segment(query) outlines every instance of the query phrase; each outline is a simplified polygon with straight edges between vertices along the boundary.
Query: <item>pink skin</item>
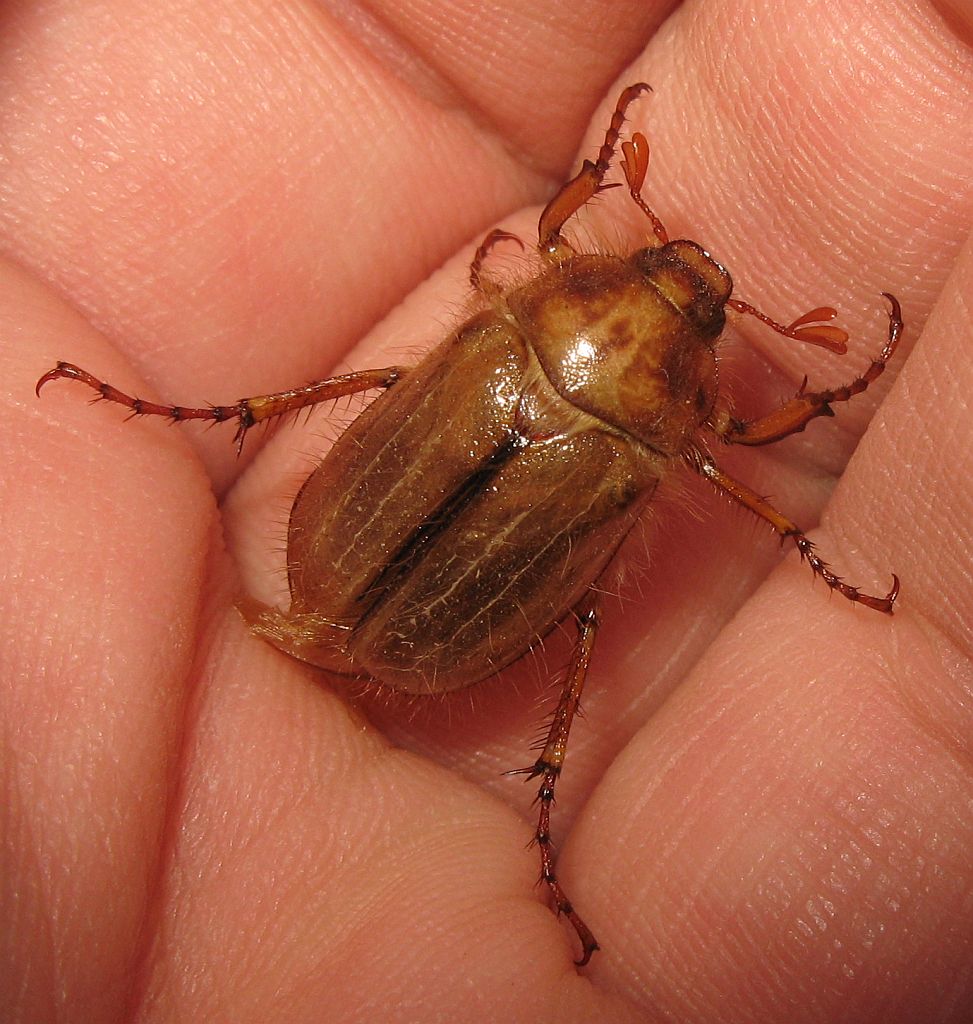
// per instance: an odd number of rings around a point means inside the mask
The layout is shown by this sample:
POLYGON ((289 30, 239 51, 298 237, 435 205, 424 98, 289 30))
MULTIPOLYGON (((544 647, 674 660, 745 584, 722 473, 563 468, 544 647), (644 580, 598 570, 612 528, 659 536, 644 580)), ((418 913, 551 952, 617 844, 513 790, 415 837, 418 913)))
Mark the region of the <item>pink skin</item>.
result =
MULTIPOLYGON (((0 223, 9 260, 0 267, 4 577, 0 646, 4 692, 3 996, 8 1021, 738 1021, 961 1022, 973 1016, 973 869, 971 493, 969 314, 973 67, 968 4, 943 16, 927 4, 709 4, 681 8, 658 30, 668 5, 603 3, 494 6, 371 4, 336 21, 324 6, 63 2, 6 9, 0 45, 0 223), (620 85, 642 78, 656 88, 630 112, 653 146, 646 195, 674 236, 696 237, 731 269, 740 295, 785 321, 816 304, 834 303, 853 339, 845 359, 781 339, 750 322, 728 344, 725 375, 747 409, 770 408, 809 374, 813 384, 844 383, 882 346, 882 289, 899 295, 908 324, 905 350, 875 392, 772 450, 723 452, 721 462, 814 531, 822 552, 853 582, 882 593, 894 568, 903 584, 893 620, 833 597, 767 534, 695 481, 645 535, 628 545, 629 600, 605 603, 605 627, 554 815, 563 883, 604 947, 578 976, 574 936, 547 911, 536 877, 530 789, 499 772, 525 765, 554 694, 535 658, 466 694, 418 705, 374 693, 358 699, 249 636, 232 603, 243 591, 278 602, 287 498, 336 428, 327 411, 249 442, 237 461, 228 430, 132 422, 64 382, 33 398, 33 381, 61 357, 146 395, 188 402, 233 400, 351 367, 396 363, 434 342, 463 313, 465 266, 482 235, 497 222, 530 240, 540 203, 598 142, 620 85)), ((611 241, 647 228, 621 190, 605 195, 586 219, 611 241)), ((554 669, 566 659, 566 640, 547 645, 554 669)))

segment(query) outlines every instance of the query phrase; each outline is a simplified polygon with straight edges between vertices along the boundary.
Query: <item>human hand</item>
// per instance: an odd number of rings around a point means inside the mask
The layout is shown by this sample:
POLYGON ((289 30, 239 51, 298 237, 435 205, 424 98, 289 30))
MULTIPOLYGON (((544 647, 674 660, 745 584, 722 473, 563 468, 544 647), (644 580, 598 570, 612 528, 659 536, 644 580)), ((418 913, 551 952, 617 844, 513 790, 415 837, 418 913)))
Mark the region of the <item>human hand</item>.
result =
MULTIPOLYGON (((967 1020, 972 1006, 969 558, 962 525, 967 521, 970 57, 931 7, 683 7, 655 33, 663 9, 649 5, 534 6, 529 13, 384 9, 370 22, 340 21, 321 9, 66 4, 7 13, 1 214, 8 255, 3 271, 6 824, 3 913, 11 1020, 967 1020), (554 825, 562 880, 604 948, 579 978, 574 938, 545 908, 530 850, 532 791, 499 774, 531 760, 529 748, 555 695, 532 657, 498 679, 427 707, 367 694, 349 703, 338 684, 286 659, 248 634, 232 605, 242 591, 280 602, 283 520, 309 462, 334 433, 326 416, 250 439, 242 461, 225 434, 124 419, 65 384, 33 399, 32 388, 55 358, 69 359, 135 391, 193 403, 258 394, 330 372, 397 361, 439 340, 463 313, 465 269, 476 241, 496 222, 530 238, 539 205, 599 139, 619 78, 652 82, 656 92, 630 112, 654 148, 646 194, 674 235, 696 238, 734 275, 737 293, 781 318, 826 301, 839 307, 852 350, 843 360, 743 325, 750 346, 728 341, 725 374, 748 407, 765 408, 794 390, 805 371, 823 385, 849 380, 879 348, 885 335, 879 291, 900 296, 913 352, 846 471, 843 469, 887 384, 766 453, 727 452, 726 464, 816 533, 822 551, 846 576, 880 591, 892 569, 903 579, 893 621, 853 607, 814 584, 793 555, 766 579, 779 557, 773 539, 723 502, 694 489, 704 520, 678 507, 651 529, 649 566, 606 622, 560 787, 554 825)), ((645 229, 622 196, 608 192, 590 214, 609 240, 619 221, 645 229)), ((553 638, 547 660, 552 672, 567 658, 553 638)), ((645 563, 639 538, 625 552, 627 565, 645 563)))

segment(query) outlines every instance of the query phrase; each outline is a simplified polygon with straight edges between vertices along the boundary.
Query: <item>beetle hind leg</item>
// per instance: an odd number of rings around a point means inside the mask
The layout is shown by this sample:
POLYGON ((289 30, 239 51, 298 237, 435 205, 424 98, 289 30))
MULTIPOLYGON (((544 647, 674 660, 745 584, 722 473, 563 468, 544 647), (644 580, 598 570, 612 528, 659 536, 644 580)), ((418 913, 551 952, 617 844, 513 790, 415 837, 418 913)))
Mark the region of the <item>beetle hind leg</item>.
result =
POLYGON ((234 440, 241 452, 248 429, 259 423, 338 398, 377 389, 387 389, 403 377, 407 371, 399 367, 360 371, 330 378, 278 393, 241 399, 232 405, 217 405, 194 407, 156 403, 129 395, 72 363, 61 361, 37 381, 35 391, 39 397, 42 388, 52 381, 61 378, 79 381, 96 393, 95 401, 101 400, 127 407, 133 416, 160 416, 175 422, 201 420, 217 423, 235 420, 238 424, 234 440))
POLYGON ((558 914, 567 917, 575 930, 582 945, 582 957, 575 963, 580 967, 585 966, 599 946, 592 932, 575 910, 556 876, 550 830, 550 816, 555 794, 555 786, 562 769, 570 729, 578 709, 598 626, 595 597, 589 594, 575 610, 578 627, 578 637, 566 680, 543 750, 533 766, 510 773, 526 775, 528 780, 541 778, 536 802, 540 809, 533 842, 539 848, 541 861, 541 880, 549 887, 558 914))

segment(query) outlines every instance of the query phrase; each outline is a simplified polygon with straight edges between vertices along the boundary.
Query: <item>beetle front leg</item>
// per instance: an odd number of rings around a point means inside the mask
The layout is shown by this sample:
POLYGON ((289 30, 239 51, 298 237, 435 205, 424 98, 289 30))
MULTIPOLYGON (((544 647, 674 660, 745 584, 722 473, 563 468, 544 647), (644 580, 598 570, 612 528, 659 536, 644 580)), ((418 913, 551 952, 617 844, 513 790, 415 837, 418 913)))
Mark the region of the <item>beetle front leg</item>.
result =
POLYGON ((651 90, 646 83, 636 83, 623 91, 617 103, 596 161, 584 160, 580 172, 560 188, 541 213, 538 224, 538 246, 540 253, 556 258, 574 252, 570 245, 559 234, 565 223, 602 189, 602 183, 611 163, 627 107, 643 92, 651 90))
POLYGON ((223 406, 189 407, 156 403, 128 395, 76 365, 61 361, 38 380, 34 390, 38 396, 45 385, 58 378, 78 380, 97 393, 97 399, 115 403, 129 408, 134 416, 162 416, 174 422, 190 420, 206 420, 212 422, 238 421, 234 439, 241 452, 246 432, 257 423, 338 398, 380 388, 389 388, 404 376, 407 370, 397 367, 360 371, 325 379, 297 388, 273 394, 242 399, 231 405, 223 406))
POLYGON ((864 373, 846 386, 815 392, 805 392, 803 385, 797 396, 770 414, 751 420, 740 420, 728 417, 713 429, 724 442, 753 446, 770 444, 803 430, 810 421, 820 416, 833 416, 831 405, 837 402, 846 402, 856 395, 863 393, 883 372, 887 363, 895 352, 903 327, 900 304, 890 293, 883 293, 890 303, 888 340, 879 357, 873 361, 864 373))
POLYGON ((764 498, 748 487, 725 473, 707 456, 699 454, 692 461, 693 468, 718 489, 765 521, 784 539, 789 538, 793 540, 803 560, 807 561, 814 574, 818 576, 832 589, 837 591, 849 600, 890 615, 899 592, 899 578, 893 573, 891 590, 883 597, 869 595, 850 585, 832 571, 829 565, 818 556, 811 541, 799 527, 776 509, 764 498))
POLYGON ((511 774, 525 774, 530 779, 541 778, 537 799, 540 809, 534 841, 540 849, 541 865, 541 879, 551 891, 557 912, 566 916, 576 931, 582 946, 582 957, 575 963, 580 967, 586 965, 599 946, 591 931, 575 910, 557 879, 550 833, 550 814, 555 795, 555 786, 562 769, 570 729, 578 709, 598 626, 595 597, 589 594, 575 610, 578 627, 578 637, 566 680, 543 750, 533 766, 511 774))

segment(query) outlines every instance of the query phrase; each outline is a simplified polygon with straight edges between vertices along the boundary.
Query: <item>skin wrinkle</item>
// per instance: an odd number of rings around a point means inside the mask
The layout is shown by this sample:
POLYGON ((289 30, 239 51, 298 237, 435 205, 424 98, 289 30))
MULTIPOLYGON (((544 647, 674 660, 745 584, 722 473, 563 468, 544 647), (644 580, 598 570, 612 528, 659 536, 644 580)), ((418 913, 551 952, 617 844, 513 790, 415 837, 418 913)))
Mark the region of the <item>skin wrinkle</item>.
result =
MULTIPOLYGON (((896 680, 896 685, 890 685, 885 688, 887 695, 893 698, 902 712, 912 720, 922 734, 934 740, 939 747, 950 759, 962 773, 973 777, 973 753, 961 739, 939 724, 937 715, 922 702, 908 698, 911 687, 901 685, 901 674, 895 671, 895 662, 888 668, 896 680)), ((935 624, 918 613, 916 617, 920 620, 920 634, 930 630, 948 646, 956 650, 951 637, 935 624)), ((945 667, 945 659, 937 653, 937 660, 945 667)))

